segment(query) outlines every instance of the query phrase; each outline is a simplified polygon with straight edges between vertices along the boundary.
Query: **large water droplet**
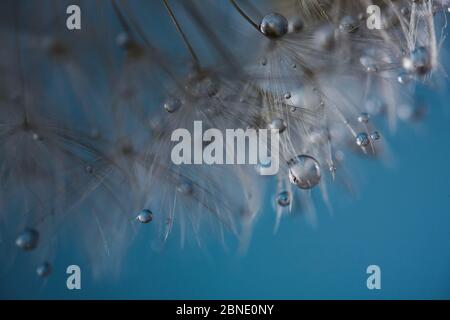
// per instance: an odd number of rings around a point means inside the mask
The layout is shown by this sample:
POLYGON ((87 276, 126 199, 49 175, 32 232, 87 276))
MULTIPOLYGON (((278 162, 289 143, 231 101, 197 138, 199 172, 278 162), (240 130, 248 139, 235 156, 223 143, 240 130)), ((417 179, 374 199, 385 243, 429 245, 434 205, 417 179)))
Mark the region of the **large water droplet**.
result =
POLYGON ((302 189, 310 189, 317 185, 320 182, 321 176, 320 166, 316 159, 310 156, 306 155, 301 155, 292 159, 288 162, 289 172, 289 178, 291 182, 297 186, 302 189))
POLYGON ((287 191, 281 191, 277 196, 276 201, 278 205, 282 207, 286 207, 290 205, 290 193, 287 191))
POLYGON ((35 249, 37 247, 39 240, 39 235, 38 231, 35 230, 30 228, 27 228, 17 237, 16 242, 17 247, 27 251, 35 249))
POLYGON ((136 218, 138 221, 144 224, 146 224, 152 221, 153 217, 153 215, 151 211, 147 209, 143 209, 138 215, 136 218))
POLYGON ((262 20, 260 24, 260 31, 266 36, 270 38, 279 38, 285 35, 288 31, 288 23, 287 19, 283 16, 277 13, 272 13, 265 16, 262 20))
POLYGON ((39 277, 48 277, 51 273, 52 271, 52 267, 50 263, 46 262, 44 262, 36 268, 36 272, 39 277))

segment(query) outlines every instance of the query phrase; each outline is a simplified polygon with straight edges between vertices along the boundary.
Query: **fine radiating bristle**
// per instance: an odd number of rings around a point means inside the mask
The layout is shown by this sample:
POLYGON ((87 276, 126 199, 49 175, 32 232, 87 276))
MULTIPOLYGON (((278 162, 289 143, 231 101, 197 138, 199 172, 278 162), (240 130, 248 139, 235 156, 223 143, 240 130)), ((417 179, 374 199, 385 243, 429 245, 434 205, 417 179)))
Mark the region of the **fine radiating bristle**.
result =
MULTIPOLYGON (((154 241, 153 247, 161 248, 175 231, 182 241, 192 240, 200 245, 210 234, 224 242, 228 233, 236 236, 244 247, 265 198, 273 198, 277 229, 283 215, 302 211, 314 220, 314 205, 309 190, 319 189, 328 207, 327 187, 335 181, 350 189, 351 170, 345 166, 345 153, 381 159, 386 148, 385 134, 376 124, 393 132, 398 121, 416 121, 425 113, 413 98, 417 84, 436 85, 445 73, 441 48, 445 35, 448 1, 291 0, 265 1, 214 0, 110 1, 78 1, 83 13, 83 29, 73 32, 66 30, 64 18, 55 8, 61 5, 57 0, 34 2, 7 0, 2 6, 0 29, 0 218, 1 246, 15 250, 46 251, 66 218, 72 221, 74 234, 85 243, 94 261, 121 257, 137 231, 150 228, 154 241), (193 134, 195 122, 201 122, 202 130, 253 129, 278 130, 280 168, 274 180, 258 175, 267 163, 230 165, 175 164, 171 157, 174 146, 173 132, 182 128, 193 134), (381 10, 379 27, 370 28, 367 8, 374 5, 381 10), (274 184, 275 195, 266 195, 265 186, 274 184)), ((50 274, 51 265, 46 262, 37 270, 42 277, 50 274)), ((203 148, 218 141, 199 141, 203 148)), ((229 152, 228 140, 220 151, 229 152)))

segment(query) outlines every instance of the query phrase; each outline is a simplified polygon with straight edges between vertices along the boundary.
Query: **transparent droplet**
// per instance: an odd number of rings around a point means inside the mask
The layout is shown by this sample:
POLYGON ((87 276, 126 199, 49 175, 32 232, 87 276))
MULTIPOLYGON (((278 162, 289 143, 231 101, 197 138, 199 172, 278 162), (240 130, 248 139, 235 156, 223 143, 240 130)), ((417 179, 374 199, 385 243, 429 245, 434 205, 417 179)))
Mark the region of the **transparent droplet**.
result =
POLYGON ((287 100, 291 98, 291 93, 290 92, 286 92, 284 95, 284 99, 286 99, 287 100))
POLYGON ((88 165, 85 167, 85 171, 89 174, 93 174, 95 171, 94 167, 90 165, 88 165))
POLYGON ((52 267, 50 263, 46 262, 44 262, 36 268, 36 272, 39 277, 47 277, 51 274, 52 270, 52 267))
POLYGON ((356 143, 358 146, 365 147, 369 145, 370 141, 368 136, 367 133, 363 132, 360 132, 356 137, 356 143))
POLYGON ((402 63, 403 67, 406 71, 420 75, 423 75, 427 73, 431 70, 431 60, 430 55, 428 51, 425 47, 418 47, 411 52, 408 56, 404 57, 402 63))
POLYGON ((404 85, 409 83, 412 79, 411 75, 407 73, 401 73, 397 78, 398 83, 399 83, 404 85))
POLYGON ((38 231, 35 230, 30 228, 27 228, 17 237, 16 242, 16 246, 26 251, 34 250, 37 246, 39 241, 39 235, 38 231))
POLYGON ((368 123, 370 118, 369 114, 364 112, 362 113, 358 116, 358 122, 363 123, 368 123))
POLYGON ((260 65, 266 66, 267 64, 267 58, 265 57, 263 57, 260 62, 262 64, 260 65))
POLYGON ((383 102, 379 98, 375 98, 375 97, 367 100, 365 104, 366 109, 368 112, 369 113, 373 115, 377 115, 382 114, 385 110, 385 106, 383 102))
POLYGON ((144 224, 146 224, 152 221, 153 217, 153 213, 149 210, 147 209, 143 209, 138 215, 136 218, 138 221, 144 224))
POLYGON ((289 173, 289 177, 290 181, 298 187, 302 189, 311 189, 319 183, 321 179, 321 175, 320 166, 316 159, 310 156, 306 155, 301 155, 291 159, 288 163, 289 173))
POLYGON ((378 131, 375 131, 370 134, 370 139, 374 141, 379 140, 381 137, 378 131))
POLYGON ((280 134, 281 133, 284 132, 287 127, 286 128, 286 124, 284 120, 280 118, 274 118, 269 125, 269 128, 272 130, 278 130, 280 134))
POLYGON ((339 26, 339 30, 342 32, 348 33, 355 32, 358 28, 358 21, 352 16, 344 16, 341 20, 339 26))
POLYGON ((164 104, 164 108, 167 112, 172 113, 176 111, 181 107, 182 103, 180 99, 174 97, 170 97, 164 104))
POLYGON ((377 61, 372 57, 368 55, 364 55, 360 57, 360 61, 361 65, 365 68, 367 72, 377 72, 378 68, 377 65, 377 61))
POLYGON ((289 22, 289 32, 293 33, 297 33, 302 31, 304 27, 304 25, 303 20, 298 16, 294 16, 289 22))
POLYGON ((288 22, 286 18, 280 14, 276 13, 270 13, 263 18, 260 24, 260 31, 266 36, 270 38, 279 38, 285 35, 288 31, 288 22))
POLYGON ((287 191, 281 191, 277 196, 276 201, 278 205, 282 207, 286 207, 290 205, 290 193, 287 191))
POLYGON ((177 187, 177 191, 182 194, 187 195, 192 194, 193 190, 193 188, 192 183, 191 183, 188 181, 183 181, 179 183, 177 187))
POLYGON ((33 134, 32 132, 32 139, 36 141, 38 141, 42 140, 42 138, 39 134, 34 132, 33 134))
POLYGON ((330 50, 334 48, 335 42, 335 30, 333 27, 329 26, 325 26, 321 27, 316 31, 314 36, 314 40, 318 46, 322 49, 326 50, 330 50))

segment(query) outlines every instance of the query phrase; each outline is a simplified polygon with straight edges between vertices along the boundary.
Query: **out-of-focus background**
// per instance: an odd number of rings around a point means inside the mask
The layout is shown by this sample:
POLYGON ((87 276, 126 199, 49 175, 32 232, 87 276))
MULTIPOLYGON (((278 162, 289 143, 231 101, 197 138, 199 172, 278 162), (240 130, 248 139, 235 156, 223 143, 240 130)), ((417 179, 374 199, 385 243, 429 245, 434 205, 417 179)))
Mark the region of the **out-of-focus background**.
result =
MULTIPOLYGON (((70 237, 61 243, 51 258, 54 273, 44 280, 36 276, 35 265, 27 264, 26 253, 20 252, 14 263, 0 274, 0 298, 61 299, 320 299, 369 299, 450 299, 450 124, 450 89, 447 82, 439 91, 441 95, 421 87, 417 93, 417 100, 427 100, 426 116, 422 121, 412 124, 400 123, 395 134, 390 134, 387 128, 382 132, 389 145, 390 157, 387 163, 361 158, 350 159, 349 166, 354 167, 353 178, 356 192, 353 196, 338 187, 333 188, 330 197, 332 212, 320 201, 320 197, 313 193, 317 200, 317 224, 311 225, 304 216, 298 215, 283 219, 277 234, 273 233, 275 218, 273 199, 268 196, 264 201, 263 212, 256 224, 247 250, 241 253, 232 242, 228 248, 214 240, 203 242, 204 247, 190 245, 180 249, 178 235, 173 237, 162 252, 153 250, 149 237, 154 231, 151 226, 141 230, 124 256, 119 270, 92 276, 90 261, 79 247, 80 238, 70 237), (66 267, 73 264, 79 265, 82 273, 80 290, 68 290, 66 286, 66 267), (368 290, 366 286, 366 267, 377 264, 381 269, 381 290, 368 290)), ((61 226, 60 233, 71 232, 71 224, 61 226)), ((6 261, 8 257, 1 257, 1 261, 6 261)))

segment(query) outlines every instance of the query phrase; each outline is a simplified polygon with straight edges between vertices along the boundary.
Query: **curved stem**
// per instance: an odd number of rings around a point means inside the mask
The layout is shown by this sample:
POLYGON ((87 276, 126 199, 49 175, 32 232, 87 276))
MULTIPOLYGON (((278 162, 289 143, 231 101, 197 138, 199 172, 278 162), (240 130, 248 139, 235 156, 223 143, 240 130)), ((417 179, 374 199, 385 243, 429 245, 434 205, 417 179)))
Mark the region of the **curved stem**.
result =
POLYGON ((259 25, 250 18, 241 8, 237 3, 235 0, 230 0, 231 3, 243 18, 245 18, 254 28, 260 32, 259 25))
POLYGON ((186 35, 182 29, 176 17, 170 7, 167 1, 168 0, 163 0, 164 7, 165 7, 169 15, 177 30, 180 34, 183 40, 183 41, 192 57, 192 58, 194 62, 194 66, 196 69, 200 69, 200 65, 198 57, 190 43, 186 35))

